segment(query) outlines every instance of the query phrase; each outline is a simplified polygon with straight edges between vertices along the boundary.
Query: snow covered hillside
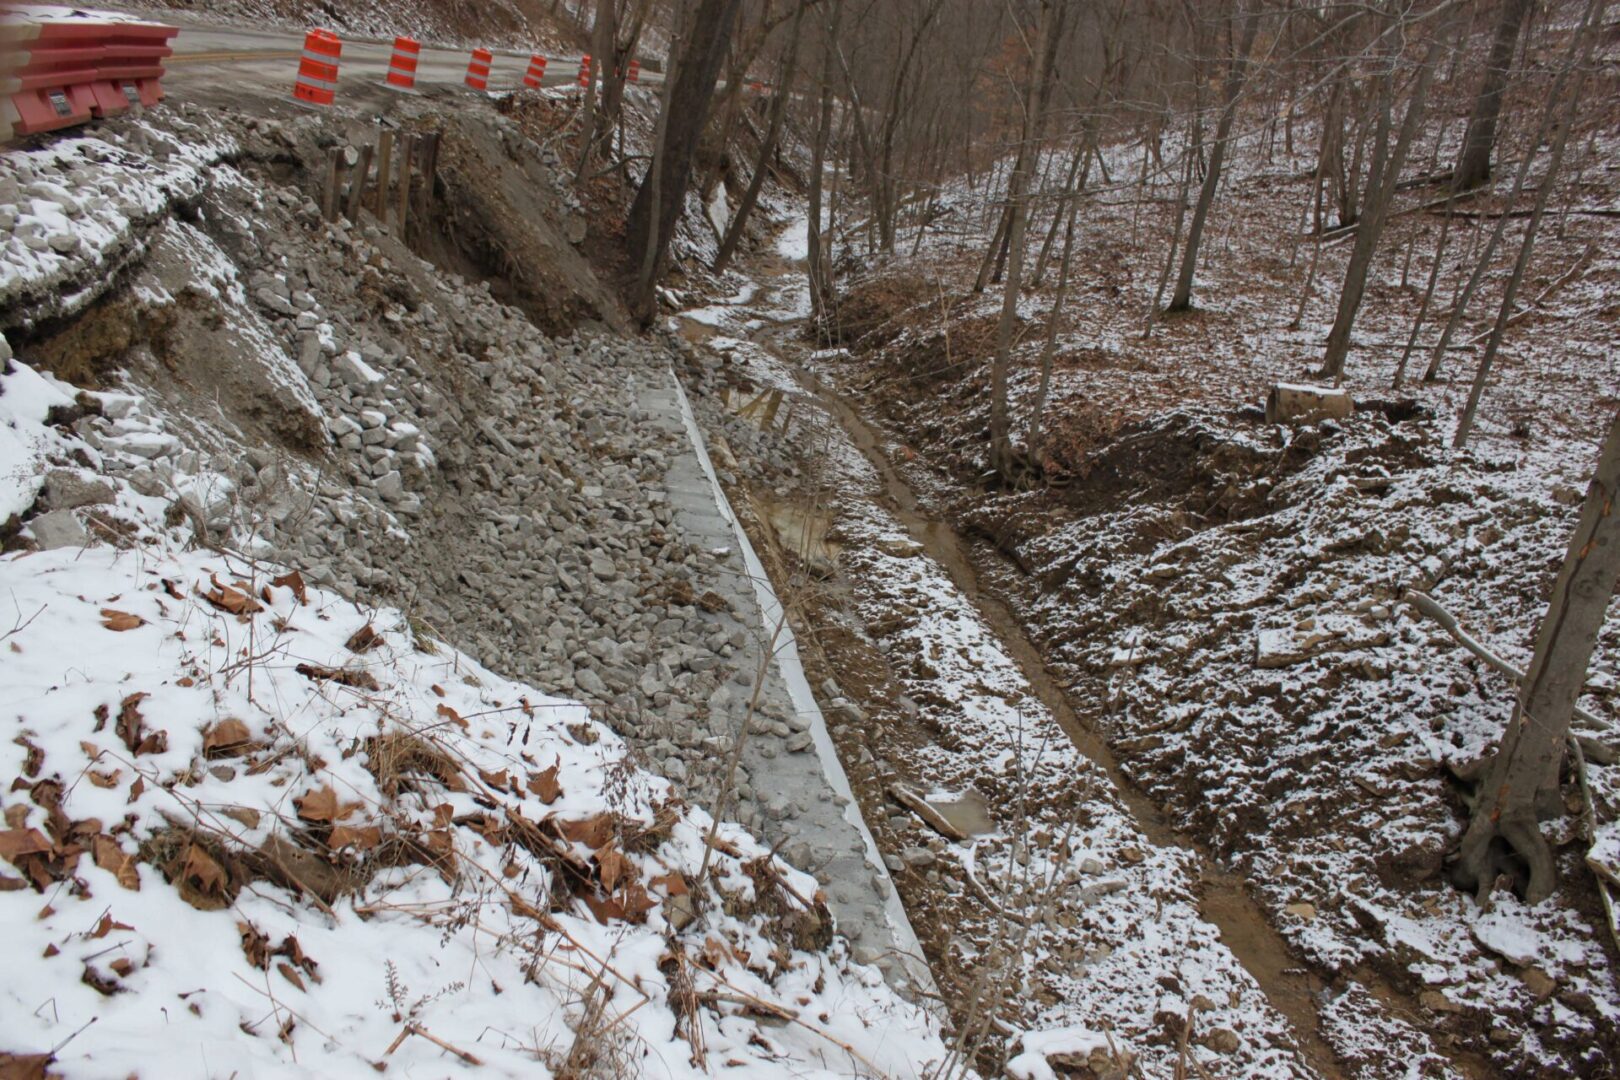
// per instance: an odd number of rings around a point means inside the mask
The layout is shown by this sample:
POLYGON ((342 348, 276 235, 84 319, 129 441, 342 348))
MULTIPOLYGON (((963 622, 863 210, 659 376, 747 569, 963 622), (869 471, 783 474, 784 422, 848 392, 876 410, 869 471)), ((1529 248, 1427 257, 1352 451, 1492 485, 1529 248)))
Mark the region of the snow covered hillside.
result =
POLYGON ((392 1069, 415 1075, 703 1075, 728 1067, 745 1076, 921 1075, 945 1053, 934 1022, 845 955, 815 880, 785 866, 743 831, 686 805, 580 705, 507 681, 425 634, 396 611, 367 608, 311 586, 284 568, 198 544, 189 519, 103 473, 104 455, 140 454, 139 440, 97 451, 59 425, 95 412, 136 435, 146 405, 131 394, 87 394, 11 360, 0 380, 1 493, 15 533, 0 578, 11 611, 0 623, 0 683, 16 737, 1 745, 0 918, 9 928, 8 968, 0 984, 0 1074, 99 1077, 207 1075, 340 1076, 392 1069))

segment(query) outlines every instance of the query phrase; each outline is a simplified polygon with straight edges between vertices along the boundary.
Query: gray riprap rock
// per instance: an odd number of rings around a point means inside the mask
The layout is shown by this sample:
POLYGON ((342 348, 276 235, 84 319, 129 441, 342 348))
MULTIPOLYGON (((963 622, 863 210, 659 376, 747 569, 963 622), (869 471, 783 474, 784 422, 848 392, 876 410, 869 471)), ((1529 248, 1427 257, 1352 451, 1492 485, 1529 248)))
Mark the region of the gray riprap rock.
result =
POLYGON ((390 502, 397 502, 403 499, 405 494, 401 474, 396 470, 389 470, 376 479, 376 487, 379 494, 386 500, 390 502))
POLYGON ((32 519, 28 524, 39 550, 48 550, 71 547, 82 547, 88 544, 89 536, 76 517, 68 510, 55 510, 32 519))
POLYGON ((46 473, 44 484, 44 502, 52 510, 69 510, 84 506, 110 503, 114 501, 116 493, 112 484, 98 477, 70 469, 52 469, 46 473))

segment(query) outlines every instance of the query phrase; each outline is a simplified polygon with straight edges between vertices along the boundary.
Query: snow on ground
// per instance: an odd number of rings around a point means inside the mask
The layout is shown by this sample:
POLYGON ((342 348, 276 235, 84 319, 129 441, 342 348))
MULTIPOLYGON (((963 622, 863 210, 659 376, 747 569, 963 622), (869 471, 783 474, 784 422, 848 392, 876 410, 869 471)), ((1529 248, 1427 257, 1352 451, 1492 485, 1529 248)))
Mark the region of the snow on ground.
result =
MULTIPOLYGON (((1474 903, 1442 880, 1444 858, 1468 813, 1452 771, 1465 771, 1489 749, 1512 708, 1512 690, 1401 601, 1405 588, 1426 589, 1511 662, 1524 664, 1603 429, 1616 408, 1615 226, 1599 212, 1615 199, 1600 165, 1616 151, 1610 132, 1584 130, 1533 265, 1468 450, 1449 449, 1521 226, 1508 228, 1500 270, 1470 307, 1433 383, 1421 379, 1444 312, 1467 273, 1490 219, 1457 219, 1439 264, 1433 255, 1444 215, 1417 211, 1434 191, 1419 187, 1390 225, 1360 319, 1344 385, 1367 407, 1349 420, 1291 429, 1263 424, 1257 407, 1273 382, 1311 380, 1335 307, 1349 244, 1325 244, 1311 289, 1304 288, 1313 246, 1299 235, 1310 170, 1249 140, 1205 240, 1193 312, 1145 325, 1169 240, 1169 221, 1130 196, 1141 146, 1107 152, 1112 178, 1081 204, 1077 269, 1056 354, 1043 463, 1058 486, 1048 492, 988 494, 965 490, 986 467, 987 373, 1000 294, 969 292, 988 226, 983 190, 953 185, 919 259, 880 261, 841 301, 852 348, 825 360, 828 380, 852 389, 919 458, 903 469, 910 485, 1008 557, 984 560, 1084 717, 1105 733, 1131 779, 1244 875, 1276 927, 1324 978, 1371 972, 1440 1043, 1453 1042, 1511 1076, 1594 1070, 1614 1043, 1619 1008, 1605 932, 1581 855, 1610 864, 1567 820, 1548 830, 1561 849, 1566 896, 1530 910, 1499 893, 1494 913, 1549 949, 1539 960, 1503 955, 1474 903), (1432 269, 1440 283, 1398 393, 1391 385, 1432 269)), ((1377 1076, 1410 1033, 1345 1010, 1376 996, 1353 985, 1321 1010, 1325 1035, 1349 1062, 1377 1076)), ((1017 443, 1031 410, 1055 267, 1043 291, 1023 297, 1011 395, 1017 443)), ((1591 665, 1589 709, 1612 714, 1620 623, 1612 617, 1591 665)), ((1600 821, 1620 815, 1620 769, 1590 768, 1600 821)), ((1448 161, 1453 146, 1442 139, 1421 156, 1448 161)), ((1034 222, 1032 263, 1050 216, 1034 222)), ((1174 198, 1168 172, 1148 192, 1174 198)), ((1469 209, 1489 213, 1501 191, 1469 209)))
POLYGON ((0 558, 0 586, 16 616, 0 634, 0 693, 15 735, 0 745, 0 775, 12 781, 0 799, 0 905, 12 961, 0 977, 1 1053, 48 1056, 64 1077, 170 1076, 219 1071, 269 1077, 357 1075, 385 1066, 408 1074, 545 1076, 592 1066, 618 1075, 703 1076, 723 1067, 758 1076, 918 1075, 945 1053, 933 1021, 842 955, 814 880, 779 863, 739 828, 721 825, 703 878, 709 819, 629 760, 624 744, 578 705, 505 680, 423 633, 396 611, 362 607, 264 563, 191 543, 189 527, 165 525, 167 505, 88 468, 129 448, 92 448, 45 421, 51 406, 130 411, 140 404, 125 395, 86 395, 14 361, 0 378, 9 500, 30 501, 26 475, 110 486, 106 500, 73 513, 99 540, 0 558))
POLYGON ((10 151, 0 156, 0 309, 31 309, 43 316, 70 316, 88 307, 127 260, 139 254, 148 227, 166 215, 172 204, 193 198, 203 189, 205 172, 239 150, 236 142, 210 125, 195 124, 170 113, 164 123, 173 131, 163 131, 142 120, 130 119, 97 137, 69 137, 32 151, 10 151), (63 295, 63 283, 97 278, 102 285, 63 295))

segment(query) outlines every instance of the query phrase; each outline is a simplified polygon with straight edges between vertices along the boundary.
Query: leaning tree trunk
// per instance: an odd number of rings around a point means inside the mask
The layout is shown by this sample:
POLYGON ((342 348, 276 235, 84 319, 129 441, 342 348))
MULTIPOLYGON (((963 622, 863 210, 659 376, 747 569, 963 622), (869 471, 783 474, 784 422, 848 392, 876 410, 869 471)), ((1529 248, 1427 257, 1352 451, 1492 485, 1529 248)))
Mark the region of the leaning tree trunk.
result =
POLYGON ((1187 243, 1175 292, 1168 309, 1173 312, 1190 310, 1192 290, 1202 234, 1221 175, 1221 168, 1247 69, 1248 57, 1254 41, 1259 21, 1259 10, 1248 10, 1241 15, 1244 25, 1241 41, 1236 47, 1226 81, 1225 99, 1207 169, 1189 229, 1187 243))
POLYGON ((1615 414, 1583 507, 1539 630, 1533 658, 1522 684, 1515 712, 1488 769, 1451 875, 1455 884, 1484 894, 1494 885, 1499 872, 1515 870, 1509 852, 1524 861, 1528 874, 1524 891, 1526 900, 1535 904, 1555 891, 1556 875, 1552 854, 1539 826, 1541 808, 1557 813, 1559 774, 1574 708, 1585 682, 1589 662, 1620 574, 1620 523, 1614 502, 1620 493, 1620 413, 1615 414))
POLYGON ((642 266, 631 307, 640 323, 649 325, 656 313, 656 287, 686 196, 698 143, 706 122, 720 68, 729 45, 740 0, 701 0, 689 24, 690 35, 678 58, 674 58, 673 85, 668 88, 660 121, 661 135, 652 163, 631 207, 627 224, 627 247, 642 266))
POLYGON ((1533 0, 1504 0, 1491 52, 1487 61, 1484 81, 1476 98, 1465 132, 1462 149, 1452 182, 1454 190, 1468 190, 1483 184, 1489 179, 1499 113, 1521 27, 1533 4, 1533 0))
POLYGON ((796 76, 802 25, 807 6, 802 4, 795 10, 789 42, 785 45, 784 57, 771 103, 767 130, 761 141, 758 156, 747 187, 731 220, 713 264, 715 274, 724 272, 734 255, 761 190, 771 158, 777 147, 788 102, 796 76))

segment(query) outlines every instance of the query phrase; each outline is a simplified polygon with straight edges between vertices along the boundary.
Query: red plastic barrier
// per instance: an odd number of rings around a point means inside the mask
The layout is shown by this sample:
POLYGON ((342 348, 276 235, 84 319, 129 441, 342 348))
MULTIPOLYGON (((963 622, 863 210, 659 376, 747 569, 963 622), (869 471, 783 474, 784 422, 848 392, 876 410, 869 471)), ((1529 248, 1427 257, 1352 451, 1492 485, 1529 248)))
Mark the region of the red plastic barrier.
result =
POLYGON ((582 87, 588 87, 591 81, 591 55, 585 54, 581 59, 579 69, 578 84, 582 87))
POLYGON ((335 99, 342 46, 338 36, 322 28, 307 32, 294 90, 294 99, 308 104, 325 107, 331 106, 335 99))
POLYGON ((398 89, 410 90, 415 87, 420 54, 420 44, 416 40, 402 36, 395 38, 394 48, 386 81, 388 86, 398 89))
POLYGON ((65 9, 21 14, 0 23, 0 137, 53 131, 124 112, 135 105, 155 105, 162 100, 163 60, 172 54, 170 42, 179 29, 154 23, 98 17, 90 13, 65 9))
POLYGON ((490 51, 483 49, 474 49, 472 55, 465 82, 466 86, 475 90, 482 91, 487 90, 493 57, 490 51))
POLYGON ((532 56, 524 81, 525 86, 532 89, 537 89, 542 86, 547 66, 547 59, 537 54, 532 56))
POLYGON ((99 76, 98 68, 102 55, 102 41, 108 28, 105 23, 74 20, 58 22, 25 22, 7 26, 8 37, 14 41, 13 63, 17 66, 4 88, 10 102, 10 126, 18 135, 45 132, 86 123, 93 117, 97 105, 93 87, 99 76))
POLYGON ((98 116, 116 115, 134 106, 153 106, 162 101, 165 95, 160 81, 165 72, 162 61, 172 55, 171 42, 178 32, 178 28, 148 23, 110 23, 103 47, 103 54, 98 66, 98 79, 92 86, 98 116))

